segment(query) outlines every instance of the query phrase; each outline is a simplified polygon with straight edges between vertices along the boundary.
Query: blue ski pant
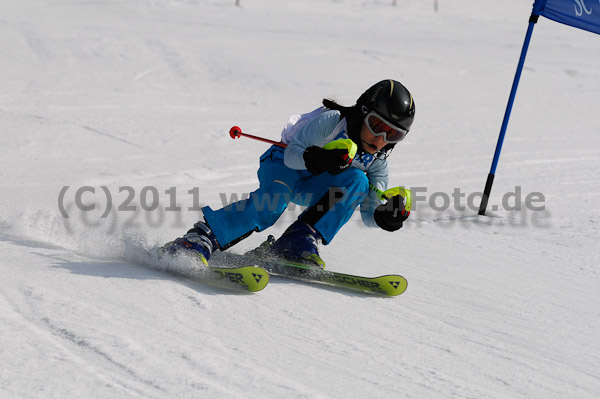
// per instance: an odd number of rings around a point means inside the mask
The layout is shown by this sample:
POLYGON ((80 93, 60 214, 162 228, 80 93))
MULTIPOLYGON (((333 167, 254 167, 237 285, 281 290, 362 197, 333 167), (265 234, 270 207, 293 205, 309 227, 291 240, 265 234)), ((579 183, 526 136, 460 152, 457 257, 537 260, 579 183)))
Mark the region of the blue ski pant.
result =
POLYGON ((304 220, 319 232, 325 245, 330 243, 338 231, 351 217, 355 209, 368 195, 369 185, 366 173, 358 169, 351 167, 339 174, 335 175, 325 172, 315 176, 306 170, 297 170, 289 168, 284 164, 284 148, 273 146, 260 157, 260 167, 258 171, 259 188, 250 194, 248 198, 228 205, 218 210, 213 210, 208 206, 202 208, 205 220, 214 233, 222 250, 227 248, 256 231, 263 231, 275 223, 291 202, 308 207, 298 218, 304 220))

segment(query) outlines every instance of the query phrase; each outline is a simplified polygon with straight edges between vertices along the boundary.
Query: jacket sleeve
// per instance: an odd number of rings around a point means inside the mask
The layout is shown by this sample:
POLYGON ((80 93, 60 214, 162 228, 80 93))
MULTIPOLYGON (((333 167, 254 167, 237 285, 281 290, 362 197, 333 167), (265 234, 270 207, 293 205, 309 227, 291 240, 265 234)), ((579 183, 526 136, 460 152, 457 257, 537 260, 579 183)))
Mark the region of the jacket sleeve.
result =
POLYGON ((335 127, 340 121, 340 115, 338 111, 327 111, 317 117, 302 127, 290 140, 284 154, 284 162, 287 167, 298 170, 306 170, 303 154, 306 149, 311 146, 323 146, 327 137, 331 134, 335 127))
MULTIPOLYGON (((380 159, 374 161, 373 165, 369 169, 366 174, 369 182, 380 190, 385 191, 388 186, 388 180, 389 168, 386 160, 378 160, 380 159)), ((382 202, 377 196, 373 190, 369 189, 369 193, 361 204, 360 208, 361 216, 364 224, 369 227, 378 227, 374 219, 374 214, 375 210, 382 202)))

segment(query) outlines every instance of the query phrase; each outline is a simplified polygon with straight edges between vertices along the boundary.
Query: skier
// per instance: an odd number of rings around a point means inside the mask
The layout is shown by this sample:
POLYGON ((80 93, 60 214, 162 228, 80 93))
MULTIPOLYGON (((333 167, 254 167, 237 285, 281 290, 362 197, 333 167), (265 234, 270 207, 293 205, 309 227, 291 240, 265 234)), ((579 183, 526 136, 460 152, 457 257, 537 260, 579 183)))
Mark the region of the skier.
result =
POLYGON ((386 190, 388 182, 387 158, 396 144, 406 137, 415 116, 415 105, 411 94, 402 84, 393 80, 384 80, 372 86, 359 97, 354 106, 342 106, 331 100, 323 99, 323 106, 307 114, 293 116, 282 131, 282 141, 287 147, 272 146, 260 157, 259 188, 246 199, 216 210, 207 206, 203 208, 204 221, 198 221, 187 233, 162 247, 162 251, 173 254, 182 251, 192 253, 206 265, 215 249, 225 250, 256 231, 263 231, 273 225, 291 202, 308 208, 290 225, 281 237, 267 246, 266 254, 324 268, 325 264, 318 253, 318 243, 329 244, 342 226, 348 221, 359 204, 362 218, 365 225, 391 231, 399 230, 408 216, 402 195, 394 195, 384 205, 370 188, 370 184, 381 190, 386 190), (357 156, 351 156, 353 143, 357 144, 357 156))

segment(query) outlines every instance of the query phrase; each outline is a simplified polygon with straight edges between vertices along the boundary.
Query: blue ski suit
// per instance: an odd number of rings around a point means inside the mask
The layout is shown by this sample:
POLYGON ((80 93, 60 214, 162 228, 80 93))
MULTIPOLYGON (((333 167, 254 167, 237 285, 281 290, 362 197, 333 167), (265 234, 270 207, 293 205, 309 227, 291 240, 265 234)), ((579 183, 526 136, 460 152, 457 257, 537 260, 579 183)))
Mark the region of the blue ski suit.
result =
POLYGON ((292 116, 282 132, 282 142, 288 144, 286 149, 273 145, 260 158, 260 167, 258 171, 259 188, 250 194, 248 198, 231 204, 218 210, 212 210, 209 205, 202 209, 206 222, 213 231, 222 249, 226 249, 249 235, 254 231, 262 231, 273 225, 291 202, 308 208, 299 216, 320 233, 324 244, 329 244, 339 230, 351 217, 356 207, 360 205, 360 211, 364 224, 369 227, 377 227, 373 215, 375 209, 381 202, 369 187, 369 182, 381 190, 386 190, 388 181, 388 167, 386 159, 378 159, 366 153, 355 157, 350 168, 335 176, 327 172, 314 176, 306 168, 303 157, 304 150, 311 146, 322 146, 334 140, 348 138, 345 119, 341 118, 339 112, 322 107, 306 114, 292 116))

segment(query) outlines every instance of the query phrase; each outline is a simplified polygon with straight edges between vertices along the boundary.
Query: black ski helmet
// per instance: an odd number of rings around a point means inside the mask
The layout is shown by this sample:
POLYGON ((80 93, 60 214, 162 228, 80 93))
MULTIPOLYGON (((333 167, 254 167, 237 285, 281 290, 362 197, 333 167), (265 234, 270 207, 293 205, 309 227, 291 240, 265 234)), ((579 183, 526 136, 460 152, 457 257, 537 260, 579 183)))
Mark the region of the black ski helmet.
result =
POLYGON ((404 130, 409 131, 413 122, 415 113, 415 104, 411 94, 401 83, 390 79, 381 81, 374 85, 362 94, 357 101, 357 105, 366 109, 361 109, 364 115, 370 111, 374 111, 390 123, 404 130))
MULTIPOLYGON (((323 100, 323 105, 328 108, 340 111, 341 117, 346 119, 347 125, 347 131, 349 138, 359 145, 359 154, 365 153, 360 136, 363 123, 365 117, 370 111, 374 111, 391 123, 403 129, 408 131, 413 123, 415 112, 415 104, 411 94, 402 84, 394 80, 389 79, 381 81, 371 87, 362 94, 358 99, 355 105, 350 107, 341 105, 332 100, 326 99, 323 100)), ((381 157, 386 158, 390 151, 394 148, 395 144, 387 144, 380 152, 381 157)))

